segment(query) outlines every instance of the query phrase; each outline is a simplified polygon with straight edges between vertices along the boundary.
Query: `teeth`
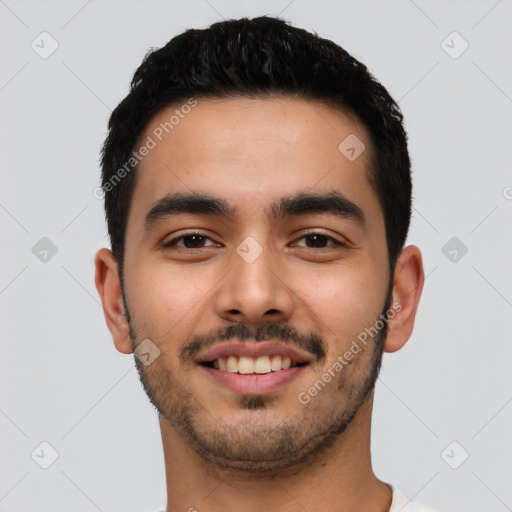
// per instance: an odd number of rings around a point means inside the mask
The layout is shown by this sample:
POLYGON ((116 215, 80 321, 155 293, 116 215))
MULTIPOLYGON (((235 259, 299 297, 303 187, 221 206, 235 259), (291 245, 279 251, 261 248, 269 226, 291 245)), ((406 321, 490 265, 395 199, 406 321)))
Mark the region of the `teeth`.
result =
POLYGON ((250 357, 242 356, 239 358, 238 367, 238 372, 241 374, 250 374, 254 373, 255 365, 254 359, 250 357))
POLYGON ((232 355, 225 358, 220 358, 212 362, 214 368, 232 373, 249 374, 266 374, 273 371, 286 370, 297 365, 292 362, 290 357, 277 355, 266 355, 255 358, 244 356, 239 357, 232 355))
POLYGON ((256 359, 254 365, 255 370, 254 371, 258 374, 262 374, 269 373, 271 370, 270 360, 269 356, 261 356, 256 359))
POLYGON ((281 370, 282 366, 282 359, 280 355, 273 355, 271 359, 271 369, 272 371, 276 371, 281 370))
POLYGON ((227 371, 230 372, 238 372, 238 358, 235 356, 229 356, 227 359, 227 371))

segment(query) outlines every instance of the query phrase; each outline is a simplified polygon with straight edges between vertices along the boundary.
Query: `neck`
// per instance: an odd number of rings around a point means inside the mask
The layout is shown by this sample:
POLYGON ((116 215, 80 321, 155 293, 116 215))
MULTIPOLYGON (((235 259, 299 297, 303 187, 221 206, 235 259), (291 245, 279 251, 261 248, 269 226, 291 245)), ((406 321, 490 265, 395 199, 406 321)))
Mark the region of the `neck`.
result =
POLYGON ((168 500, 166 512, 186 511, 193 512, 232 512, 236 511, 255 512, 266 510, 277 512, 318 512, 327 510, 339 512, 353 512, 364 510, 371 512, 387 512, 391 506, 392 489, 376 478, 371 467, 370 444, 370 426, 373 397, 369 396, 343 434, 315 460, 275 477, 263 478, 213 467, 188 446, 165 419, 160 416, 160 421, 165 459, 168 500))

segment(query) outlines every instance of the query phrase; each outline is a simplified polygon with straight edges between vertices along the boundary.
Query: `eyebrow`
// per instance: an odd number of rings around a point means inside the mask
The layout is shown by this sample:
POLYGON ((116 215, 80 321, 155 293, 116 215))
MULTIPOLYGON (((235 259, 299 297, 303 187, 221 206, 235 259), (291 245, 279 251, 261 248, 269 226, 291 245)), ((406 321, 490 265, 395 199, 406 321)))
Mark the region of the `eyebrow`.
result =
MULTIPOLYGON (((326 213, 345 220, 353 221, 366 228, 367 222, 364 213, 360 207, 336 190, 319 193, 303 192, 283 197, 271 205, 267 212, 269 218, 272 222, 276 223, 287 217, 300 216, 317 213, 326 213)), ((157 201, 145 217, 144 226, 146 230, 150 230, 154 224, 163 219, 178 214, 188 214, 203 215, 222 218, 226 220, 234 220, 238 210, 229 204, 225 199, 205 194, 191 193, 173 193, 165 196, 157 201)))
POLYGON ((302 192, 284 197, 270 207, 270 219, 274 222, 278 222, 287 217, 312 214, 317 213, 324 213, 336 216, 342 219, 354 221, 365 228, 367 221, 363 211, 358 205, 334 189, 333 191, 320 193, 302 192))

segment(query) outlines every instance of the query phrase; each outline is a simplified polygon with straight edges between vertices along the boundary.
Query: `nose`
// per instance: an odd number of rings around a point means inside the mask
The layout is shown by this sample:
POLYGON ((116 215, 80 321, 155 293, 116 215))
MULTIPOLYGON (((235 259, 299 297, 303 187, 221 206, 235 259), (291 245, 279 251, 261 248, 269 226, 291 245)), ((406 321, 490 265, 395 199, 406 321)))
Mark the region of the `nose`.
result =
POLYGON ((258 250, 254 243, 250 248, 254 255, 255 250, 262 253, 254 259, 248 257, 243 251, 233 252, 231 269, 221 283, 221 287, 215 298, 215 306, 218 314, 221 318, 235 322, 242 322, 248 325, 257 326, 264 322, 287 322, 292 315, 294 304, 294 295, 284 271, 283 264, 278 260, 278 256, 272 255, 270 249, 262 244, 258 250))

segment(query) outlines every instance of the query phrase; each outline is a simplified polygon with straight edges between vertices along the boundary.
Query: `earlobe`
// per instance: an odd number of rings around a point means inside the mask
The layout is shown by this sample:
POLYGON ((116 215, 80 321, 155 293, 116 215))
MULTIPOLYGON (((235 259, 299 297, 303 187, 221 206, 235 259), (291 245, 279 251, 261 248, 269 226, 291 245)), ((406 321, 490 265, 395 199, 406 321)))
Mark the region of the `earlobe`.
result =
POLYGON ((100 249, 95 256, 95 283, 102 302, 105 317, 107 325, 111 333, 116 348, 120 353, 128 354, 133 352, 133 348, 129 334, 129 326, 126 317, 122 294, 117 262, 112 252, 107 249, 100 249))
POLYGON ((424 275, 421 252, 417 247, 411 245, 403 249, 397 262, 394 275, 393 288, 393 295, 391 307, 397 312, 389 323, 388 332, 384 347, 385 352, 394 352, 402 348, 410 337, 413 330, 415 317, 423 287, 424 275))

